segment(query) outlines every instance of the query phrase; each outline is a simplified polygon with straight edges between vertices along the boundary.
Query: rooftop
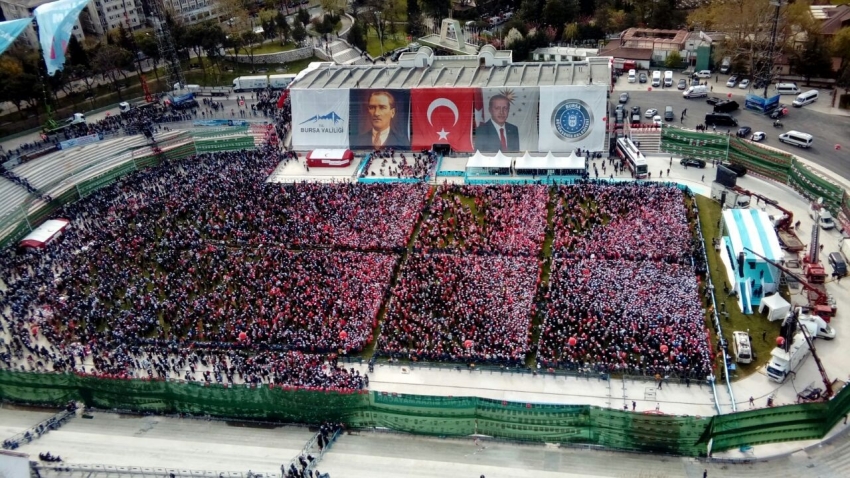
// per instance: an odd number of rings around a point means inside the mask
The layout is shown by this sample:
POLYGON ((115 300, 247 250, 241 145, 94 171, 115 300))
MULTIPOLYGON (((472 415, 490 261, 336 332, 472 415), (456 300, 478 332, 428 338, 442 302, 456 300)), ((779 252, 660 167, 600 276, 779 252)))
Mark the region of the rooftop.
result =
POLYGON ((364 88, 408 88, 446 86, 451 87, 487 87, 565 85, 585 85, 592 84, 610 86, 610 57, 592 57, 584 61, 568 62, 547 62, 515 63, 502 66, 482 66, 476 56, 449 57, 435 57, 429 66, 419 67, 396 65, 330 65, 311 71, 292 87, 293 89, 364 88))

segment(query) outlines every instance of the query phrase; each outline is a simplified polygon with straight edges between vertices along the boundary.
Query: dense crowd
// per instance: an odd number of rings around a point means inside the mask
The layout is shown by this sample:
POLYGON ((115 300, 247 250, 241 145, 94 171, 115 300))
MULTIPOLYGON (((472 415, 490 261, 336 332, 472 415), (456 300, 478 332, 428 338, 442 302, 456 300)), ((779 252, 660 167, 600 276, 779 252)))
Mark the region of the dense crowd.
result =
POLYGON ((393 291, 390 308, 382 326, 376 353, 385 356, 415 360, 443 361, 515 365, 523 362, 530 346, 530 329, 533 312, 532 304, 540 272, 539 259, 523 257, 437 254, 431 255, 413 254, 409 257, 393 291))
POLYGON ((419 153, 404 153, 398 152, 391 148, 380 150, 374 150, 369 157, 370 166, 361 172, 361 177, 372 176, 392 177, 400 179, 405 178, 413 178, 427 181, 430 175, 435 174, 434 170, 438 155, 433 151, 423 151, 419 153))
POLYGON ((594 254, 597 258, 614 259, 623 258, 633 260, 647 259, 677 262, 690 258, 695 246, 682 191, 674 187, 651 183, 622 182, 612 185, 589 183, 573 186, 562 186, 558 188, 554 219, 554 240, 553 249, 557 257, 584 257, 594 254))
POLYGON ((467 251, 478 254, 497 254, 537 256, 540 252, 545 236, 548 195, 548 189, 543 186, 475 186, 447 185, 440 188, 430 207, 430 214, 423 223, 415 245, 417 249, 435 251, 467 251))
POLYGON ((705 327, 697 280, 691 266, 656 261, 604 260, 588 258, 576 258, 555 261, 538 354, 538 363, 545 368, 590 369, 601 372, 620 372, 638 374, 703 378, 710 374, 712 359, 708 332, 705 327))

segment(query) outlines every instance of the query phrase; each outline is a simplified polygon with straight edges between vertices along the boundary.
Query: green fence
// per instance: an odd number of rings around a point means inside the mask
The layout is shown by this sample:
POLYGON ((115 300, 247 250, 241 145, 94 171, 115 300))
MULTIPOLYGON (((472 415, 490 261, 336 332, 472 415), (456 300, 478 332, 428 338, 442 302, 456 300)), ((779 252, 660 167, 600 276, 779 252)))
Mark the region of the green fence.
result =
POLYGON ((15 402, 61 406, 74 399, 98 408, 161 413, 185 413, 237 418, 266 419, 313 424, 325 420, 342 421, 354 428, 381 427, 403 432, 440 436, 466 436, 477 434, 520 441, 593 444, 621 450, 646 451, 693 456, 705 455, 711 441, 713 451, 774 442, 821 438, 850 411, 850 387, 844 387, 831 402, 793 405, 708 417, 675 416, 634 413, 585 405, 561 405, 511 402, 472 397, 446 397, 391 394, 380 392, 345 393, 299 390, 265 386, 226 386, 169 381, 117 380, 67 374, 41 374, 2 370, 0 374, 0 399, 15 402))
POLYGON ((790 186, 811 201, 823 197, 826 208, 835 214, 843 209, 850 218, 850 200, 846 191, 809 168, 790 154, 772 150, 742 139, 725 134, 692 132, 672 127, 665 127, 662 131, 661 151, 670 153, 701 158, 706 160, 721 159, 745 166, 749 170, 790 186))
POLYGON ((236 137, 209 139, 196 138, 195 145, 198 153, 204 153, 230 151, 249 150, 256 149, 254 136, 237 136, 236 137))

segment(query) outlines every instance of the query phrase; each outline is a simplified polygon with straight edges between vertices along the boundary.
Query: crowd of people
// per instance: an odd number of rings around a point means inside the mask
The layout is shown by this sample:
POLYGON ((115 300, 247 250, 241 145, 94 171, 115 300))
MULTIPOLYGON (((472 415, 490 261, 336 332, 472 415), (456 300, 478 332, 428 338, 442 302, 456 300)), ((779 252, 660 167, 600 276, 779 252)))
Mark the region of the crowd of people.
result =
POLYGON ((683 192, 675 187, 652 183, 625 182, 613 184, 588 182, 580 185, 558 187, 555 205, 553 250, 556 257, 586 257, 594 254, 597 258, 638 260, 643 259, 689 262, 695 246, 683 192))
POLYGON ((408 259, 393 291, 389 310, 383 322, 375 353, 383 356, 421 361, 439 361, 494 364, 511 366, 523 363, 531 343, 530 329, 533 312, 533 301, 540 272, 540 264, 538 258, 500 256, 438 254, 412 254, 408 259))
POLYGON ((497 254, 531 256, 536 257, 539 253, 545 238, 547 214, 548 188, 543 186, 476 186, 446 185, 441 187, 431 203, 429 216, 424 220, 415 244, 416 249, 436 252, 463 251, 479 254, 497 254))
POLYGON ((696 277, 691 266, 648 260, 576 258, 556 260, 553 269, 538 353, 538 362, 542 367, 649 375, 674 376, 685 378, 706 378, 711 372, 713 359, 696 277))
POLYGON ((2 165, 0 165, 0 176, 21 187, 31 194, 41 199, 46 202, 52 201, 52 199, 49 195, 40 193, 26 178, 22 177, 7 169, 2 165))
POLYGON ((414 178, 426 181, 434 172, 438 155, 433 151, 423 151, 419 153, 398 153, 392 148, 386 149, 373 151, 369 156, 370 166, 361 173, 361 177, 370 176, 378 176, 400 178, 414 178))

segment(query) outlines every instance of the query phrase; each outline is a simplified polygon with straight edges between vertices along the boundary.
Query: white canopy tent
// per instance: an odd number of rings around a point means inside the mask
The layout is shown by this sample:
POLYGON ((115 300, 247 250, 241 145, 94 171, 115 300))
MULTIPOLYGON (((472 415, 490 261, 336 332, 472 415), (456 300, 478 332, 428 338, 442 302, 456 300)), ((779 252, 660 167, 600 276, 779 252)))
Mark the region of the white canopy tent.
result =
POLYGON ((527 171, 536 171, 537 173, 551 171, 558 171, 562 174, 575 174, 585 170, 585 159, 581 157, 576 156, 574 151, 569 157, 557 157, 550 151, 544 156, 532 156, 527 152, 521 157, 516 158, 515 163, 515 168, 518 172, 527 171))
POLYGON ((495 156, 485 156, 479 151, 476 152, 467 162, 466 167, 468 174, 488 175, 509 174, 513 161, 511 157, 504 155, 501 151, 497 152, 495 156))
POLYGON ((766 308, 768 311, 767 317, 769 321, 785 320, 785 318, 791 310, 791 304, 786 301, 780 294, 776 293, 762 298, 759 307, 759 313, 763 313, 766 308))

